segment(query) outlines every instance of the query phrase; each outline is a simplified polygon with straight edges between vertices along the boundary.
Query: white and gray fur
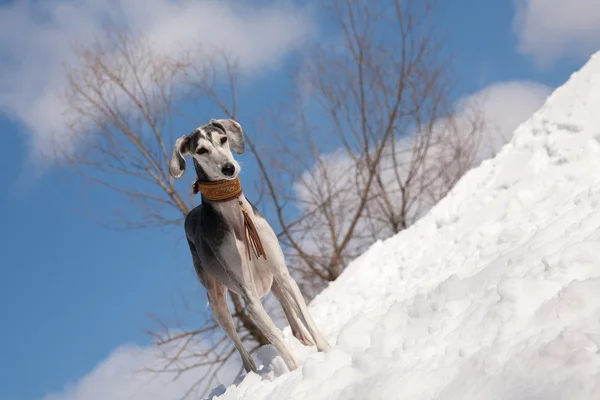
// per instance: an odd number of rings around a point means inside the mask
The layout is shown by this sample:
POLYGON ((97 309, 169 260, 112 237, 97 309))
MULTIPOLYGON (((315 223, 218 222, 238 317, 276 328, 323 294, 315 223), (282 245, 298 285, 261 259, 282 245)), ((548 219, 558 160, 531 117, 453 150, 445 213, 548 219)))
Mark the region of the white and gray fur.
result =
MULTIPOLYGON (((210 202, 203 197, 201 204, 190 211, 185 220, 185 230, 195 269, 202 284, 206 289, 210 306, 219 325, 234 343, 241 356, 246 371, 256 371, 256 365, 238 337, 227 303, 227 290, 231 291, 241 296, 246 304, 249 315, 263 334, 277 349, 290 370, 297 369, 297 362, 285 344, 281 332, 274 324, 259 300, 271 290, 281 304, 294 336, 305 345, 315 345, 319 351, 328 351, 329 345, 311 317, 297 284, 288 271, 278 239, 270 225, 255 207, 242 195, 238 198, 255 223, 267 257, 248 260, 245 240, 244 221, 238 201, 210 202)), ((184 155, 193 156, 195 169, 200 181, 212 181, 236 178, 240 172, 240 167, 233 157, 232 151, 241 155, 245 149, 242 127, 236 121, 229 119, 211 119, 210 123, 198 128, 190 134, 182 136, 176 141, 169 169, 170 174, 175 180, 184 175, 186 165, 184 155)))

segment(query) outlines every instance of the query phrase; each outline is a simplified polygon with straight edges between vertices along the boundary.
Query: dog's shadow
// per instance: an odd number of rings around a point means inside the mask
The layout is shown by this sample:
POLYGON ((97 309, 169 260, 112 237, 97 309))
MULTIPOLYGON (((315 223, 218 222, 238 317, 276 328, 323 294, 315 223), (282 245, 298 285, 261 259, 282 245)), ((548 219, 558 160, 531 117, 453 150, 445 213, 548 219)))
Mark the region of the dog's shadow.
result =
MULTIPOLYGON (((205 397, 201 400, 211 400, 218 396, 219 396, 225 393, 227 389, 226 385, 221 384, 215 388, 205 397)), ((235 382, 234 385, 238 385, 235 382)))
MULTIPOLYGON (((256 355, 260 365, 255 374, 261 377, 261 380, 267 380, 271 381, 284 374, 289 371, 283 360, 275 347, 269 344, 263 346, 257 350, 256 355)), ((245 374, 235 379, 235 380, 231 385, 227 386, 222 384, 216 387, 205 397, 201 400, 212 400, 219 396, 223 395, 229 387, 237 387, 249 374, 245 374)))

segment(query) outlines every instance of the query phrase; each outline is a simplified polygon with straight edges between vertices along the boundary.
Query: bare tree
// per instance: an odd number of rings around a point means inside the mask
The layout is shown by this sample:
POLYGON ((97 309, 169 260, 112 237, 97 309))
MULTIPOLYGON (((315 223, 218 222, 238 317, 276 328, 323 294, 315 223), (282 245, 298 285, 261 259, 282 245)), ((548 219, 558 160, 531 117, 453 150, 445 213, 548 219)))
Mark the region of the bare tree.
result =
POLYGON ((332 42, 316 46, 309 53, 306 64, 295 74, 298 84, 293 119, 271 154, 278 155, 269 162, 285 189, 272 184, 278 178, 265 176, 267 196, 274 208, 281 228, 280 239, 285 246, 288 263, 302 283, 304 293, 311 297, 340 275, 348 263, 362 252, 375 240, 385 238, 409 226, 447 193, 473 162, 482 121, 476 109, 458 116, 449 99, 449 65, 442 60, 442 44, 435 35, 431 1, 414 0, 375 2, 360 0, 331 0, 326 8, 342 34, 332 42))
MULTIPOLYGON (((91 46, 79 47, 76 51, 79 63, 67 71, 68 85, 64 97, 70 109, 66 116, 72 143, 86 143, 75 151, 70 148, 56 147, 58 162, 78 172, 87 179, 119 193, 133 205, 127 211, 117 210, 110 226, 127 229, 179 226, 194 204, 191 190, 192 174, 176 184, 167 171, 173 143, 182 133, 174 131, 176 122, 187 119, 198 125, 205 123, 198 116, 191 118, 182 111, 182 106, 195 102, 203 102, 212 105, 212 109, 236 118, 236 66, 223 54, 210 58, 204 53, 201 63, 195 61, 201 58, 192 53, 168 54, 158 51, 147 42, 122 31, 107 35, 106 39, 91 46)), ((156 372, 171 373, 176 377, 189 370, 199 367, 204 367, 204 374, 189 391, 204 393, 214 385, 220 369, 235 356, 235 349, 209 313, 197 317, 202 323, 198 328, 190 330, 159 324, 159 330, 151 331, 157 345, 165 348, 165 365, 156 372)), ((245 306, 237 295, 229 291, 233 317, 240 337, 252 352, 269 342, 246 312, 245 306)))

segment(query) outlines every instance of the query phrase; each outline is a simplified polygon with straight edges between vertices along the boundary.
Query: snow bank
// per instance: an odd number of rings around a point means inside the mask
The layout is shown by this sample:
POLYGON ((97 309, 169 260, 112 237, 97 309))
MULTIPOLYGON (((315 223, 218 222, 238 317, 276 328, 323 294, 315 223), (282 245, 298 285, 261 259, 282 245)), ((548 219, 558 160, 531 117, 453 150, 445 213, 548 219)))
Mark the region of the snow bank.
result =
POLYGON ((286 330, 286 338, 304 365, 292 373, 282 373, 281 360, 267 348, 262 348, 261 359, 265 360, 265 373, 248 375, 217 398, 225 400, 298 399, 387 399, 600 399, 600 55, 596 55, 563 86, 553 93, 542 108, 517 129, 511 142, 495 157, 468 173, 448 196, 414 226, 383 242, 378 242, 351 264, 342 276, 312 302, 310 309, 334 348, 326 355, 301 346, 286 330))

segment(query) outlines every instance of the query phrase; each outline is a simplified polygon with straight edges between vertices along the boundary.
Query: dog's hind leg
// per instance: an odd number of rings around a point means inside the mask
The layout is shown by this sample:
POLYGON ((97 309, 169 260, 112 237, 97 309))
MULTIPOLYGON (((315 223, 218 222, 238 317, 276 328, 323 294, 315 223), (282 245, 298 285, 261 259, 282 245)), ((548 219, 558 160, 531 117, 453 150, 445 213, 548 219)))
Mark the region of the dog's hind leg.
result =
POLYGON ((254 361, 250 355, 243 346, 235 328, 231 314, 227 304, 227 288, 214 278, 208 274, 204 274, 204 279, 206 283, 206 287, 210 305, 213 313, 218 324, 221 328, 233 342, 241 356, 244 368, 248 372, 252 371, 256 372, 256 366, 254 361))
POLYGON ((303 344, 307 346, 314 346, 315 344, 309 333, 308 333, 294 310, 293 306, 283 292, 277 282, 273 282, 271 289, 274 295, 280 303, 291 328, 293 335, 303 344))

